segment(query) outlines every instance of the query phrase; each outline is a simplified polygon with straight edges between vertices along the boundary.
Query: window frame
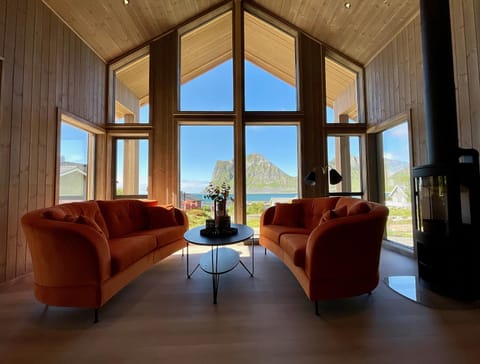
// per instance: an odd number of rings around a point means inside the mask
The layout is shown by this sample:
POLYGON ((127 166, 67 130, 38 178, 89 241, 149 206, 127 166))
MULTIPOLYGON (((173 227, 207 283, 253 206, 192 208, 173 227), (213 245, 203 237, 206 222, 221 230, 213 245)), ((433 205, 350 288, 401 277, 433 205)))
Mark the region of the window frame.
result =
POLYGON ((151 193, 151 169, 152 159, 151 161, 152 140, 150 132, 145 132, 135 133, 130 131, 128 132, 123 132, 119 130, 111 130, 109 133, 109 143, 111 146, 111 176, 110 180, 111 184, 111 195, 112 199, 148 199, 151 193), (149 157, 147 167, 147 194, 143 194, 119 195, 116 193, 117 189, 116 185, 117 167, 117 140, 121 139, 136 140, 148 140, 148 150, 147 152, 149 157))
POLYGON ((55 204, 61 203, 60 200, 60 184, 61 148, 61 133, 62 123, 65 123, 88 133, 87 160, 87 183, 86 200, 94 199, 96 195, 96 173, 95 173, 97 166, 95 162, 96 158, 97 144, 97 136, 105 134, 105 130, 101 127, 82 118, 59 108, 57 110, 57 140, 55 188, 55 204))
MULTIPOLYGON (((365 102, 364 79, 365 79, 364 72, 364 68, 363 68, 347 59, 338 53, 332 50, 327 48, 324 53, 324 64, 326 59, 328 58, 349 70, 357 75, 356 82, 357 117, 358 121, 355 123, 351 123, 345 124, 345 126, 352 125, 357 126, 362 124, 364 129, 363 131, 365 134, 365 126, 366 122, 365 113, 365 102)), ((325 102, 325 107, 326 105, 326 82, 327 76, 325 70, 323 77, 324 77, 325 95, 324 94, 325 102)), ((327 119, 325 114, 324 124, 328 126, 335 125, 343 125, 338 123, 327 123, 327 119)), ((325 108, 325 113, 326 113, 326 107, 325 108)))
POLYGON ((149 110, 148 123, 142 123, 138 122, 134 123, 115 123, 116 83, 116 72, 129 64, 146 56, 151 57, 149 44, 148 45, 129 54, 118 60, 113 60, 111 64, 108 67, 108 94, 107 119, 106 126, 114 128, 115 127, 142 128, 152 125, 152 110, 151 69, 151 64, 149 64, 149 103, 150 107, 149 110))

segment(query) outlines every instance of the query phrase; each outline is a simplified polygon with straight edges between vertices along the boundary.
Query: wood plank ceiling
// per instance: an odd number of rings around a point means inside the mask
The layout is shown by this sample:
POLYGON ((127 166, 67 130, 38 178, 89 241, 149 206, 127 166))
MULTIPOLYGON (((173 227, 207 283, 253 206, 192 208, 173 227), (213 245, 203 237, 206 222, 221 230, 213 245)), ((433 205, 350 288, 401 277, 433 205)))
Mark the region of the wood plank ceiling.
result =
MULTIPOLYGON (((362 64, 367 64, 419 11, 418 0, 349 0, 352 6, 348 10, 344 5, 346 1, 332 0, 243 0, 262 7, 291 23, 319 40, 362 64)), ((71 28, 103 59, 108 62, 114 59, 214 6, 226 2, 222 0, 131 0, 128 6, 123 5, 123 0, 41 0, 49 7, 71 28)))

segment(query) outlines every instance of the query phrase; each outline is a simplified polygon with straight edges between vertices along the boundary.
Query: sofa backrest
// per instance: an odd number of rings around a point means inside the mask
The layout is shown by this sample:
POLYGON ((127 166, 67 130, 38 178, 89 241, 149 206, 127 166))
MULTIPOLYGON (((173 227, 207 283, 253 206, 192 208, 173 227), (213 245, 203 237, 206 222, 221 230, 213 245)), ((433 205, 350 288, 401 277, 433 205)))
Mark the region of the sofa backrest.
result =
POLYGON ((109 230, 103 217, 98 205, 97 205, 96 201, 85 201, 83 202, 76 202, 60 204, 50 208, 42 209, 42 213, 44 216, 47 211, 54 215, 55 215, 56 211, 60 211, 69 216, 76 218, 80 216, 84 216, 93 220, 103 232, 108 239, 109 235, 109 230))
POLYGON ((138 231, 145 229, 148 226, 149 220, 147 212, 147 206, 142 201, 136 200, 121 200, 98 200, 97 203, 99 207, 108 228, 110 238, 114 238, 138 231))
POLYGON ((338 197, 319 197, 315 198, 304 198, 296 199, 292 200, 292 203, 297 203, 302 205, 301 212, 300 220, 302 227, 309 229, 314 229, 318 224, 321 218, 326 211, 334 209, 339 199, 338 197))

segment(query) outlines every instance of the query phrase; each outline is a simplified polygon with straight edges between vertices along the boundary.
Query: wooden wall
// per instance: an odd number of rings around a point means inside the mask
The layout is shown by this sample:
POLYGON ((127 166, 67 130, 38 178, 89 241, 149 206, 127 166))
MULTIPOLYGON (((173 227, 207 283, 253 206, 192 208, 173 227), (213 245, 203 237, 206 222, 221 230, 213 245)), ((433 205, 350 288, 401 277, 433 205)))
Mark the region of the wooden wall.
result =
POLYGON ((420 18, 416 17, 383 51, 368 64, 365 71, 366 78, 367 121, 371 126, 379 124, 392 118, 401 113, 411 110, 412 120, 412 132, 414 136, 412 140, 414 153, 413 160, 414 165, 426 163, 426 148, 424 118, 423 75, 421 41, 420 18))
POLYGON ((31 270, 30 257, 18 219, 27 211, 54 204, 56 159, 57 108, 67 111, 93 123, 103 126, 105 111, 105 64, 68 28, 38 0, 0 0, 0 59, 4 58, 0 92, 0 282, 8 281, 31 270))
MULTIPOLYGON (((424 117, 422 52, 421 47, 420 16, 417 16, 404 30, 397 35, 389 45, 366 66, 366 86, 368 121, 370 125, 377 125, 402 113, 411 111, 413 158, 414 166, 427 163, 424 117)), ((480 149, 480 80, 479 76, 480 60, 480 2, 475 0, 450 0, 457 103, 459 142, 460 147, 480 149)))

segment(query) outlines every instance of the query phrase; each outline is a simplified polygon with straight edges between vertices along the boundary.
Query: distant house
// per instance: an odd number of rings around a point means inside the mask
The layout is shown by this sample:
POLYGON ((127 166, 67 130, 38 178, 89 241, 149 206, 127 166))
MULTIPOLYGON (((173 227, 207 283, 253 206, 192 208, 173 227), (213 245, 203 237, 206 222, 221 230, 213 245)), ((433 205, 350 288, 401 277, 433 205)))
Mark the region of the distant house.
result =
POLYGON ((391 192, 386 195, 386 201, 385 201, 387 206, 396 207, 408 208, 411 206, 411 202, 409 197, 405 190, 402 186, 396 185, 395 185, 392 190, 391 192))
POLYGON ((291 197, 272 197, 269 202, 271 207, 278 203, 289 203, 293 200, 292 199, 291 197))
POLYGON ((87 196, 87 167, 85 164, 69 162, 62 162, 60 166, 60 191, 59 200, 62 202, 73 201, 86 200, 87 196))
POLYGON ((196 209, 200 209, 202 206, 202 200, 192 195, 184 193, 182 197, 183 197, 182 202, 182 209, 187 210, 196 209))

